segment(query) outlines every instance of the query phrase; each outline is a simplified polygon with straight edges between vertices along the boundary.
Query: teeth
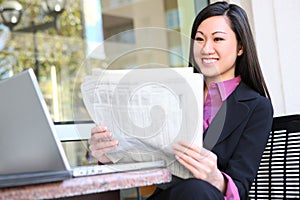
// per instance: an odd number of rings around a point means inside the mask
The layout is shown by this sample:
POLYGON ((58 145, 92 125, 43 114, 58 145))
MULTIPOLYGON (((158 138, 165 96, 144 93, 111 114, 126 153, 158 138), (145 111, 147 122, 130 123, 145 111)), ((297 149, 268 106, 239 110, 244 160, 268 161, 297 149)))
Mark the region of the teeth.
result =
POLYGON ((203 59, 203 62, 208 64, 216 62, 216 60, 214 59, 203 59))

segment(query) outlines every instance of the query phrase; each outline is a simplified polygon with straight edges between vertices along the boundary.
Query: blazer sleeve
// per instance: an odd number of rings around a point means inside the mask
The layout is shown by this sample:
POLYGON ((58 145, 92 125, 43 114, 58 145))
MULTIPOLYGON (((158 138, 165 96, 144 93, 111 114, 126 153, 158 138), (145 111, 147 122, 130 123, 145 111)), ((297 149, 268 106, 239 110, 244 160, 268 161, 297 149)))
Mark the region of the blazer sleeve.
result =
POLYGON ((220 170, 226 173, 232 178, 238 189, 240 197, 240 199, 248 199, 248 194, 249 190, 258 170, 262 154, 264 150, 271 130, 273 119, 273 108, 270 100, 264 97, 259 96, 253 105, 253 101, 249 107, 250 111, 247 116, 243 123, 239 125, 231 136, 224 143, 217 151, 219 151, 218 162, 220 170), (235 142, 236 143, 231 143, 233 139, 235 142), (232 137, 238 137, 238 141, 237 139, 232 137))

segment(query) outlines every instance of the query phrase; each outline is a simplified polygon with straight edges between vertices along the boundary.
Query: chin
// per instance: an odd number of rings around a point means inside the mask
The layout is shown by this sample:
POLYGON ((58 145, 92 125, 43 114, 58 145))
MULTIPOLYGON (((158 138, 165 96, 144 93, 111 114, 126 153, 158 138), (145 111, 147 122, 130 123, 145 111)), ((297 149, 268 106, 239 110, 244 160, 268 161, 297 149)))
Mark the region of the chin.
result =
POLYGON ((211 72, 213 71, 201 70, 202 73, 204 77, 209 78, 216 78, 220 76, 220 73, 219 73, 215 71, 211 72))

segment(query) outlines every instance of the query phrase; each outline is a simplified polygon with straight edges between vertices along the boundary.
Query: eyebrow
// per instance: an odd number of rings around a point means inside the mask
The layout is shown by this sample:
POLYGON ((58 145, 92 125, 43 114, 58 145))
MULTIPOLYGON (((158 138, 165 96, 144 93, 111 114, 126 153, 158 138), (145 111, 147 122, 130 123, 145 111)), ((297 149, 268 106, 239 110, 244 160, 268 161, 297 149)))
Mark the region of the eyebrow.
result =
MULTIPOLYGON (((216 31, 211 34, 213 35, 219 33, 224 34, 228 34, 224 31, 216 31)), ((203 35, 205 34, 201 31, 196 31, 196 33, 199 33, 203 35)))

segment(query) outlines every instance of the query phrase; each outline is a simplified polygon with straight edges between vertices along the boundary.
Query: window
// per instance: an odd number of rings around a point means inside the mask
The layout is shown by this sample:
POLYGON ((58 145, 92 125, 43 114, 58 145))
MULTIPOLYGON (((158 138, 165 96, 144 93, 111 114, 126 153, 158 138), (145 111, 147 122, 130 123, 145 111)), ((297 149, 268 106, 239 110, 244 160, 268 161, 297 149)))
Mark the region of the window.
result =
MULTIPOLYGON (((10 32, 1 24, 0 29, 0 80, 29 68, 34 68, 39 84, 52 117, 55 122, 83 120, 91 120, 86 110, 80 92, 80 85, 85 75, 89 73, 91 69, 97 67, 104 68, 130 68, 138 64, 157 62, 173 67, 185 67, 188 45, 184 40, 188 39, 194 16, 197 11, 208 4, 207 0, 188 1, 182 0, 83 0, 66 1, 65 10, 58 19, 59 29, 51 26, 41 29, 41 25, 50 23, 54 19, 41 9, 40 0, 29 1, 25 0, 20 0, 24 10, 20 23, 10 32), (143 49, 134 53, 130 56, 123 56, 122 59, 109 60, 113 53, 122 53, 122 48, 131 48, 145 41, 163 44, 166 51, 143 49), (149 26, 153 29, 153 35, 142 35, 149 26), (105 45, 114 47, 112 52, 105 45), (32 27, 36 27, 36 33, 32 27), (162 32, 154 30, 164 30, 162 32)), ((87 162, 88 156, 81 144, 76 147, 76 142, 69 142, 65 146, 71 165, 79 165, 87 162)))

